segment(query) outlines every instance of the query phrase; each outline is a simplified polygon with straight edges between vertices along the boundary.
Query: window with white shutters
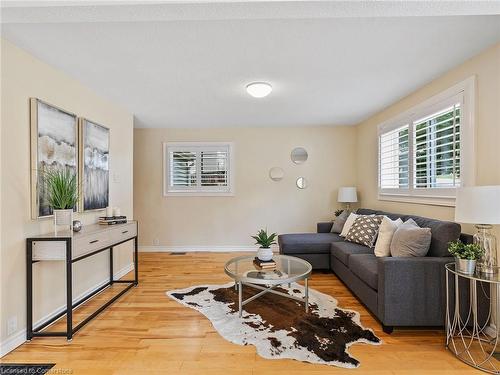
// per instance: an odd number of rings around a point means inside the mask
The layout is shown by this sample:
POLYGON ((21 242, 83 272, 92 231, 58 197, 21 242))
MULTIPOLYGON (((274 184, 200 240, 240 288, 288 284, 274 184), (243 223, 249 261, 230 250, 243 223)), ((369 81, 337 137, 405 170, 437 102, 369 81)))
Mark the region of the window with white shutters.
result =
POLYGON ((436 204, 453 205, 456 187, 474 184, 474 130, 473 118, 474 102, 473 98, 475 80, 472 78, 465 81, 400 115, 395 119, 379 125, 379 163, 378 168, 379 190, 379 199, 412 201, 436 204))
POLYGON ((232 181, 232 144, 228 143, 193 143, 176 142, 164 144, 165 177, 164 186, 164 195, 210 195, 233 194, 232 181))

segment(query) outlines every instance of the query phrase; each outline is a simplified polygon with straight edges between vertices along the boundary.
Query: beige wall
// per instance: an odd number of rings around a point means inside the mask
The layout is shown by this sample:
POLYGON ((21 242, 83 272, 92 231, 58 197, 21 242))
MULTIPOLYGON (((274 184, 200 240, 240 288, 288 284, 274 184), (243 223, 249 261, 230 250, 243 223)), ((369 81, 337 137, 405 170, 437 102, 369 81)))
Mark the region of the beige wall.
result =
POLYGON ((161 246, 245 246, 254 244, 249 236, 262 227, 281 233, 288 232, 314 231, 317 220, 332 218, 332 210, 337 207, 336 199, 337 187, 344 185, 352 185, 355 181, 355 128, 340 127, 289 128, 237 128, 215 129, 134 129, 134 212, 140 223, 140 245, 152 246, 154 239, 158 239, 161 246), (234 142, 236 180, 234 197, 163 197, 162 192, 162 141, 227 141, 234 142), (302 165, 294 165, 290 159, 290 151, 297 146, 303 146, 309 153, 309 159, 302 165), (274 166, 283 167, 286 177, 280 182, 273 182, 268 176, 269 169, 274 166), (304 191, 296 188, 295 181, 298 176, 305 176, 310 184, 304 191))
MULTIPOLYGON (((15 335, 7 336, 7 319, 17 316, 19 338, 25 326, 25 237, 51 231, 53 227, 52 219, 30 220, 30 143, 29 98, 36 97, 107 126, 111 129, 110 166, 112 178, 110 184, 110 202, 112 206, 119 206, 124 214, 132 217, 133 118, 131 114, 99 97, 70 77, 38 60, 3 39, 1 45, 1 187, 1 246, 0 251, 1 268, 1 330, 2 352, 15 335)), ((48 314, 64 304, 65 276, 62 262, 45 262, 34 265, 35 320, 48 314)), ((89 289, 105 279, 108 271, 108 256, 104 253, 76 264, 74 273, 75 295, 89 289)), ((115 270, 119 270, 131 262, 130 245, 125 245, 124 251, 116 258, 115 270)), ((97 213, 78 215, 84 223, 96 222, 97 213)))
MULTIPOLYGON (((397 212, 411 213, 444 219, 454 220, 454 208, 417 204, 381 201, 377 197, 377 158, 378 148, 377 125, 384 121, 389 119, 436 94, 471 76, 476 75, 476 181, 476 185, 500 185, 500 154, 499 150, 500 140, 500 43, 476 56, 457 67, 408 96, 368 119, 357 126, 357 148, 358 152, 357 175, 357 184, 361 198, 361 204, 366 207, 383 209, 388 211, 397 212)), ((465 229, 470 232, 474 229, 467 225, 465 229)), ((500 235, 499 225, 495 232, 500 235)))

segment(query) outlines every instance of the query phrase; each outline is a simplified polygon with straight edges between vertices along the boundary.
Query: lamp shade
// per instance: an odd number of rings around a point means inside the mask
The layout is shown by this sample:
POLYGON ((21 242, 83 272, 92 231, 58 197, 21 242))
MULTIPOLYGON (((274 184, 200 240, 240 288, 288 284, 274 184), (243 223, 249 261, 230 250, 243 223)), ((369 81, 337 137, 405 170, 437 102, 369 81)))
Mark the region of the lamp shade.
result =
POLYGON ((338 202, 343 203, 348 203, 357 202, 357 195, 356 188, 354 187, 340 187, 338 191, 338 202))
POLYGON ((483 224, 500 224, 500 186, 475 186, 473 187, 465 187, 457 189, 455 211, 455 221, 462 223, 483 224))

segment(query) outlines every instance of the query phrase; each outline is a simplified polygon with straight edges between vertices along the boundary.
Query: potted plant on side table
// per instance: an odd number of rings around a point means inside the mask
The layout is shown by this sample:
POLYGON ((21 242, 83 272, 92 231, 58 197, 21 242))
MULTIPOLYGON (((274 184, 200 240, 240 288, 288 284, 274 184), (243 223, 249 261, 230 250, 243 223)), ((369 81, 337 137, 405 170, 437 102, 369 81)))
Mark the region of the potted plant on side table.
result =
POLYGON ((259 249, 257 253, 257 258, 262 261, 269 261, 272 259, 273 255, 271 248, 270 249, 271 245, 276 244, 275 237, 276 239, 277 234, 275 233, 268 235, 267 230, 261 229, 256 236, 251 237, 256 240, 256 244, 260 245, 259 249))
POLYGON ((477 244, 465 244, 459 240, 449 243, 448 249, 449 253, 455 257, 455 266, 457 271, 468 275, 472 275, 474 273, 476 265, 476 261, 481 258, 483 253, 483 249, 477 244))
POLYGON ((72 221, 73 211, 78 201, 78 187, 76 175, 72 173, 68 168, 63 170, 53 170, 44 173, 43 178, 47 188, 49 205, 53 208, 55 226, 59 225, 63 225, 71 227, 72 221))

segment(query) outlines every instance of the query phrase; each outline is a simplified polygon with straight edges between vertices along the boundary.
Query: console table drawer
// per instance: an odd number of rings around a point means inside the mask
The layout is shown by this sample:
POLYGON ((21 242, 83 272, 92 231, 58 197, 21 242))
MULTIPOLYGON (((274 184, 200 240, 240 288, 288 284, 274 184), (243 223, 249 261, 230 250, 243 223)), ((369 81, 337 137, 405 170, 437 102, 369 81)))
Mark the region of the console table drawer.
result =
POLYGON ((113 243, 115 243, 129 239, 136 236, 137 234, 137 227, 136 223, 128 223, 124 225, 116 228, 113 228, 110 232, 109 236, 112 240, 113 243))
POLYGON ((78 238, 73 239, 72 257, 74 258, 103 248, 107 246, 113 242, 111 239, 110 232, 99 232, 84 237, 78 238))

